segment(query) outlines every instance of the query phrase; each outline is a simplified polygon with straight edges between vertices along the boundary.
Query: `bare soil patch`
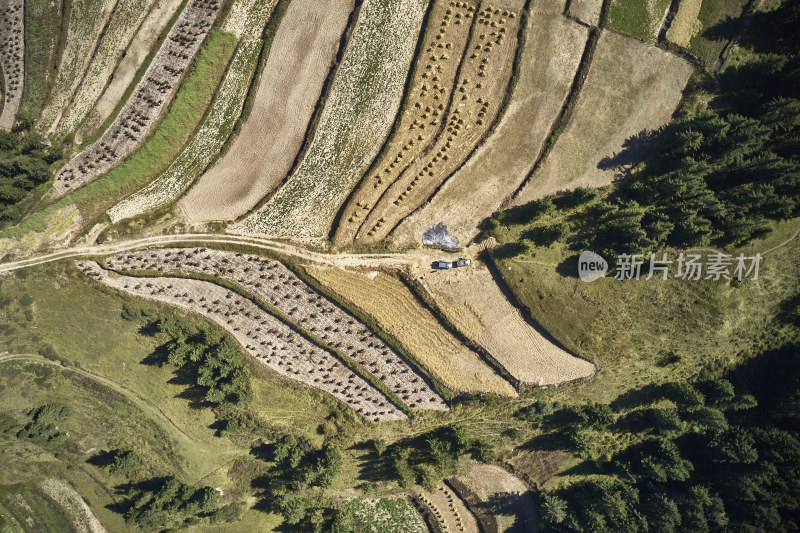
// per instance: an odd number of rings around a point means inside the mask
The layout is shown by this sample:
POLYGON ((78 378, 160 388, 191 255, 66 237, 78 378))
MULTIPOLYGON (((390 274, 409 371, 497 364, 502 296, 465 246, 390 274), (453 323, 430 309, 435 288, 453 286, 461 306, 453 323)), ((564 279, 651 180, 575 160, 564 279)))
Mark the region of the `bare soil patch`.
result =
POLYGON ((641 156, 642 144, 634 139, 624 159, 615 158, 626 141, 646 131, 656 130, 668 122, 681 97, 681 93, 692 71, 692 66, 683 59, 648 44, 606 30, 601 36, 593 60, 570 122, 560 135, 553 149, 539 169, 511 205, 520 205, 545 196, 580 186, 599 187, 610 184, 622 168, 638 161, 641 156))
POLYGON ((567 12, 568 15, 586 24, 593 26, 598 25, 603 5, 603 0, 570 0, 567 12))
POLYGON ((324 391, 341 401, 369 420, 374 422, 406 419, 405 415, 390 403, 383 394, 343 364, 331 353, 320 348, 250 301, 227 289, 206 281, 165 277, 141 278, 113 275, 92 261, 79 261, 78 265, 86 274, 102 283, 138 296, 167 303, 207 317, 231 334, 252 356, 279 374, 324 391))
POLYGON ((537 530, 536 503, 532 494, 524 482, 499 466, 483 464, 472 462, 466 476, 456 476, 456 479, 468 487, 483 503, 488 504, 501 508, 501 512, 495 514, 499 532, 512 531, 528 531, 532 532, 537 530))
POLYGON ((445 385, 453 390, 472 393, 489 392, 512 396, 517 395, 512 386, 498 375, 472 351, 441 326, 431 312, 424 308, 402 282, 393 276, 380 272, 361 273, 335 268, 323 268, 315 267, 309 269, 309 273, 347 300, 371 316, 390 334, 394 337, 425 367, 445 385))
POLYGON ((180 203, 182 211, 194 223, 221 220, 231 220, 246 213, 282 181, 289 171, 300 149, 330 66, 335 59, 339 42, 353 7, 353 0, 338 0, 321 3, 314 0, 294 0, 283 17, 270 49, 270 53, 259 80, 257 90, 249 116, 225 155, 203 175, 180 203))
POLYGON ((477 234, 479 222, 494 212, 518 188, 530 171, 566 99, 588 37, 588 29, 561 16, 535 10, 529 16, 525 46, 520 63, 519 79, 506 112, 494 132, 476 154, 446 182, 429 203, 403 221, 391 235, 392 242, 400 244, 419 243, 426 228, 439 221, 445 221, 450 232, 463 242, 467 242, 477 234))

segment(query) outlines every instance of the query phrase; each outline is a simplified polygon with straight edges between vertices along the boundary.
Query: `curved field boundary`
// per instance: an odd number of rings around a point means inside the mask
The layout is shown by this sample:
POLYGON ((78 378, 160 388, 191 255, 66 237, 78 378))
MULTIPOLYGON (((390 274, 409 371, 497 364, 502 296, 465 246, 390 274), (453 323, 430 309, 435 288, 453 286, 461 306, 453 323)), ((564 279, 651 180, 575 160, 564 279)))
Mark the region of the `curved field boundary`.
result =
POLYGON ((50 132, 66 110, 72 96, 75 92, 89 67, 96 51, 102 40, 104 30, 107 26, 120 0, 71 0, 68 4, 66 38, 51 91, 36 127, 41 133, 50 132))
POLYGON ((360 11, 358 22, 339 68, 312 142, 303 160, 289 179, 257 212, 230 228, 237 233, 257 233, 286 236, 321 236, 326 235, 340 205, 381 147, 389 131, 401 100, 403 87, 424 16, 427 0, 365 0, 360 11))
POLYGON ((519 186, 530 172, 532 163, 539 154, 564 106, 575 78, 588 35, 588 29, 559 15, 541 11, 531 10, 526 17, 528 23, 521 48, 522 54, 507 108, 495 131, 469 161, 447 181, 429 201, 403 221, 391 234, 393 244, 418 244, 426 229, 439 220, 445 221, 449 231, 463 242, 469 242, 478 232, 480 222, 496 210, 519 186))
POLYGON ((198 52, 220 11, 222 0, 192 0, 184 9, 131 96, 111 125, 98 140, 78 154, 56 175, 53 186, 58 196, 77 188, 99 176, 124 159, 136 149, 159 120, 168 103, 174 96, 186 71, 198 52))
POLYGON ((475 517, 457 494, 446 484, 442 482, 437 486, 437 490, 433 493, 429 493, 421 488, 417 490, 414 497, 421 506, 427 509, 429 515, 436 519, 438 528, 443 532, 450 533, 484 533, 475 517))
POLYGON ((58 503, 61 507, 69 516, 77 530, 82 533, 107 533, 105 529, 83 497, 71 486, 67 483, 55 478, 48 478, 41 481, 39 485, 42 490, 51 498, 58 503))
POLYGON ((227 73, 201 126, 167 170, 141 190, 128 197, 107 212, 113 224, 158 208, 174 201, 188 188, 192 181, 206 169, 218 155, 233 130, 236 119, 240 116, 251 78, 256 68, 262 43, 259 39, 244 38, 238 46, 227 73))
POLYGON ((48 133, 54 133, 58 136, 62 136, 76 129, 84 120, 104 90, 138 30, 147 18, 156 0, 118 0, 95 48, 91 55, 92 59, 64 109, 53 123, 48 133))
POLYGON ((24 0, 1 0, 0 5, 0 65, 2 69, 3 87, 2 112, 0 116, 0 128, 10 129, 14 126, 16 114, 21 104, 24 86, 25 58, 25 24, 24 0))
MULTIPOLYGON (((585 82, 573 103, 574 111, 568 108, 569 122, 553 131, 557 141, 548 145, 546 158, 540 159, 526 182, 517 192, 510 205, 517 206, 557 192, 581 186, 599 187, 611 184, 623 166, 613 163, 613 158, 626 141, 646 131, 655 131, 669 121, 682 96, 682 91, 693 70, 693 66, 681 58, 659 48, 613 32, 594 30, 595 34, 600 32, 590 66, 585 74, 585 82)), ((633 148, 628 159, 633 160, 636 151, 643 157, 647 145, 641 143, 633 148)))
POLYGON ((436 318, 398 278, 382 272, 361 273, 335 268, 309 268, 308 272, 331 290, 374 319, 441 382, 454 391, 470 394, 488 392, 509 396, 516 396, 516 392, 510 384, 499 376, 473 351, 462 343, 440 324, 436 318))
POLYGON ((246 351, 268 367, 280 374, 326 392, 354 409, 365 418, 374 422, 406 419, 405 415, 389 403, 385 395, 340 362, 337 358, 294 331, 290 327, 249 300, 228 289, 210 282, 191 279, 160 277, 145 278, 124 276, 112 276, 95 262, 83 261, 77 265, 87 275, 104 284, 144 298, 163 302, 206 317, 225 329, 243 346, 246 351))
POLYGON ((110 116, 115 116, 127 100, 166 37, 169 29, 173 25, 183 6, 189 0, 182 0, 178 2, 158 1, 153 7, 126 49, 124 57, 120 60, 110 80, 76 132, 75 139, 76 144, 81 144, 88 140, 93 141, 92 136, 99 136, 98 130, 104 130, 110 123, 110 116))
POLYGON ((317 0, 293 0, 288 6, 275 33, 266 62, 260 74, 251 108, 247 118, 226 152, 193 186, 180 203, 181 211, 193 222, 232 220, 250 211, 287 176, 302 146, 317 103, 322 96, 330 65, 334 64, 341 40, 348 28, 349 15, 355 7, 353 0, 326 1, 322 8, 317 0))
POLYGON ((444 402, 406 362, 386 343, 346 311, 317 291, 280 262, 237 253, 195 248, 191 249, 163 249, 115 256, 106 260, 106 265, 117 271, 155 271, 166 273, 177 271, 202 274, 224 279, 239 286, 266 304, 289 323, 317 338, 331 351, 344 354, 346 360, 355 361, 359 369, 384 385, 404 404, 413 409, 434 410, 446 410, 444 402))
POLYGON ((417 159, 392 183, 386 187, 381 197, 366 217, 356 237, 359 242, 374 242, 383 238, 405 217, 425 202, 451 174, 460 168, 491 131, 501 113, 512 78, 514 63, 518 56, 519 18, 517 11, 502 7, 500 2, 482 2, 475 15, 476 24, 471 30, 469 42, 458 71, 456 87, 452 89, 452 108, 441 120, 447 125, 426 156, 417 159))

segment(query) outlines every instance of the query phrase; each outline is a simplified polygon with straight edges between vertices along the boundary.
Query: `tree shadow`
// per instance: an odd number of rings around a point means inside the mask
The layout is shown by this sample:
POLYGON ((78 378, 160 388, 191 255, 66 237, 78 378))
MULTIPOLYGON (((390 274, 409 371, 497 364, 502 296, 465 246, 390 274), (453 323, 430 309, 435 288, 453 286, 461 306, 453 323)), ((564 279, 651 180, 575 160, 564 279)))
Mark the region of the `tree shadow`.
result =
POLYGON ((663 393, 663 389, 661 385, 653 384, 648 384, 636 389, 632 389, 620 395, 610 403, 611 407, 616 411, 637 407, 649 404, 658 399, 663 393))
POLYGON ((492 495, 487 501, 480 504, 480 508, 493 515, 509 515, 514 517, 514 523, 503 531, 507 533, 529 533, 536 530, 535 518, 536 514, 535 508, 525 509, 535 505, 535 500, 533 492, 529 491, 523 493, 517 492, 499 492, 492 495))
POLYGON ((660 138, 664 131, 664 127, 657 130, 642 130, 638 133, 626 139, 623 143, 622 150, 602 159, 596 167, 601 170, 613 170, 622 171, 639 163, 644 160, 651 151, 656 141, 660 138))
POLYGON ((115 455, 116 450, 101 450, 86 460, 86 463, 97 467, 102 468, 110 466, 113 462, 115 455))

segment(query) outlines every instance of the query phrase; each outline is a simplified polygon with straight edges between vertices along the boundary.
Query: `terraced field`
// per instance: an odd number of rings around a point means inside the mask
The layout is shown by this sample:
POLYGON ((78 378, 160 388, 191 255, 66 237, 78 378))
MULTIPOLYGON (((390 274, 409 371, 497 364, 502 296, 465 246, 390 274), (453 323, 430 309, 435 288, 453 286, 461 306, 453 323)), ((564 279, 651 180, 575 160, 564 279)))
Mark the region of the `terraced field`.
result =
POLYGON ((61 195, 77 188, 94 179, 124 159, 136 149, 159 120, 163 111, 174 96, 185 71, 196 55, 219 13, 224 0, 193 0, 187 4, 145 73, 117 117, 99 139, 73 157, 67 165, 59 171, 54 180, 54 190, 61 195))
POLYGON ((573 356, 527 323, 519 311, 509 303, 487 269, 483 268, 449 272, 435 272, 425 276, 425 283, 434 296, 438 306, 459 329, 464 334, 484 348, 513 376, 521 382, 540 386, 551 385, 588 377, 595 373, 594 364, 573 356))
POLYGON ((409 364, 404 361, 395 350, 346 311, 317 292, 280 262, 252 256, 214 250, 188 249, 161 249, 115 256, 107 260, 108 267, 118 270, 147 270, 167 273, 179 270, 214 276, 234 282, 260 299, 292 323, 317 337, 330 348, 339 351, 385 385, 412 409, 443 410, 447 408, 441 398, 409 364))
POLYGON ((324 391, 351 407, 365 418, 374 422, 406 419, 405 415, 389 402, 388 398, 342 363, 331 353, 317 346, 285 324, 250 301, 227 289, 209 282, 189 279, 163 277, 145 278, 121 276, 113 274, 91 261, 80 261, 77 266, 89 276, 111 287, 142 297, 167 303, 208 318, 230 333, 248 353, 279 374, 324 391))
POLYGON ((20 107, 23 91, 25 64, 25 53, 24 0, 1 0, 0 5, 0 67, 2 71, 3 82, 2 109, 0 116, 0 128, 11 129, 14 124, 16 114, 20 107))
POLYGON ((257 233, 275 236, 313 237, 327 235, 338 209, 376 155, 389 132, 402 97, 405 79, 412 58, 427 4, 426 0, 366 0, 361 7, 358 22, 339 68, 313 139, 304 158, 285 184, 258 211, 229 229, 237 233, 257 233))
POLYGON ((669 121, 681 97, 681 93, 694 67, 684 60, 657 48, 612 32, 602 32, 583 89, 578 97, 572 117, 544 162, 514 200, 511 205, 521 205, 542 197, 580 186, 600 187, 612 183, 619 171, 631 162, 615 162, 614 156, 621 151, 624 143, 630 139, 636 151, 630 152, 626 160, 635 161, 635 154, 642 156, 648 147, 636 141, 636 135, 657 129, 669 121))
POLYGON ((181 2, 171 1, 158 1, 154 5, 130 42, 111 79, 75 134, 75 142, 80 144, 98 130, 114 111, 118 103, 124 96, 126 91, 134 80, 137 73, 156 44, 161 34, 165 31, 170 20, 181 6, 181 2))
POLYGON ((430 493, 420 488, 415 494, 416 503, 427 511, 429 516, 434 517, 441 531, 449 533, 479 533, 477 521, 461 499, 448 487, 441 482, 434 493, 430 493))
POLYGON ((70 97, 64 109, 60 112, 49 131, 61 136, 75 130, 86 117, 100 96, 110 80, 119 62, 124 55, 133 37, 157 0, 117 0, 112 15, 108 21, 95 50, 91 61, 78 86, 70 97))
POLYGON ((177 199, 209 165, 219 153, 226 141, 232 133, 235 122, 241 114, 249 83, 255 71, 263 42, 259 39, 246 38, 239 44, 226 75, 202 124, 191 140, 172 163, 166 171, 141 190, 128 197, 108 211, 111 221, 115 223, 123 219, 132 217, 160 207, 177 199))
POLYGON ((464 345, 440 325, 430 311, 423 307, 401 281, 390 275, 378 272, 363 273, 334 268, 310 268, 308 272, 322 283, 371 316, 390 334, 398 340, 424 366, 445 385, 455 391, 474 393, 489 392, 510 396, 517 395, 513 387, 499 376, 473 351, 464 345))
POLYGON ((497 116, 511 77, 519 24, 518 13, 498 3, 483 3, 479 9, 465 2, 448 2, 448 8, 440 15, 441 21, 432 16, 433 26, 440 28, 435 36, 426 35, 426 47, 418 60, 415 82, 408 94, 404 113, 395 138, 388 146, 385 156, 373 166, 373 172, 365 179, 348 204, 340 221, 335 240, 339 245, 350 241, 371 242, 382 239, 403 218, 429 198, 440 184, 461 165, 484 136, 497 116), (470 32, 460 28, 470 23, 470 32), (449 57, 457 58, 457 68, 449 57), (455 27, 452 33, 447 30, 451 24, 455 27))
POLYGON ((181 211, 193 222, 234 219, 245 214, 270 192, 276 188, 289 172, 302 145, 330 66, 335 60, 340 40, 347 26, 348 16, 354 8, 353 0, 327 1, 322 8, 315 0, 293 0, 283 16, 258 83, 252 107, 247 119, 226 153, 198 181, 180 203, 181 211))
POLYGON ((566 100, 588 37, 586 28, 557 14, 534 10, 529 16, 521 59, 519 76, 507 109, 494 132, 468 162, 449 179, 427 204, 407 218, 392 232, 391 241, 402 246, 420 242, 425 231, 431 224, 441 220, 446 221, 449 231, 463 242, 467 242, 477 234, 479 223, 487 216, 497 210, 505 199, 510 197, 526 178, 543 146, 566 100))

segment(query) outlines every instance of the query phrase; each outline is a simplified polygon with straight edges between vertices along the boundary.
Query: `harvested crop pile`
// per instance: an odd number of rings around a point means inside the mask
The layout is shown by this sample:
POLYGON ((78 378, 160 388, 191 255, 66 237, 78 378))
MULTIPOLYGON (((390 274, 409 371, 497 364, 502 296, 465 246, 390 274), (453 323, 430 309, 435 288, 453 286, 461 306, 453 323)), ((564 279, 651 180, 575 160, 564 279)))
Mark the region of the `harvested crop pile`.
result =
POLYGON ((372 242, 382 239, 402 219, 426 201, 443 181, 459 168, 486 134, 497 115, 511 77, 518 33, 519 15, 514 11, 486 2, 478 9, 464 2, 450 2, 452 14, 446 14, 436 38, 427 38, 417 69, 417 84, 408 94, 405 107, 406 125, 402 123, 385 158, 378 162, 352 198, 337 229, 336 243, 346 243, 355 233, 355 241, 372 242), (451 43, 446 27, 459 21, 456 4, 464 5, 464 23, 472 26, 466 49, 459 33, 454 33, 451 43), (458 54, 464 52, 455 79, 445 74, 443 80, 438 77, 440 64, 447 61, 451 54, 458 54), (425 99, 431 92, 437 98, 433 103, 425 99), (453 44, 453 53, 447 49, 447 44, 453 44), (409 143, 418 143, 416 149, 409 143))
POLYGON ((465 335, 483 347, 512 375, 524 383, 543 385, 552 385, 594 375, 595 368, 592 363, 573 356, 555 344, 526 322, 520 312, 507 300, 486 268, 426 273, 425 281, 436 300, 438 306, 459 329, 465 335))
POLYGON ((681 93, 692 71, 692 66, 681 58, 640 41, 610 32, 602 32, 593 60, 570 122, 559 135, 553 150, 512 204, 520 205, 545 196, 580 186, 600 187, 612 183, 619 168, 638 163, 648 146, 635 138, 640 133, 655 130, 668 122, 681 97, 681 93), (631 140, 631 147, 623 160, 614 157, 627 140, 631 140))
POLYGON ((113 275, 92 261, 79 261, 78 266, 83 272, 102 283, 138 296, 167 303, 205 316, 225 329, 252 355, 265 365, 280 374, 324 391, 351 407, 364 417, 375 422, 405 419, 405 415, 390 403, 383 394, 336 359, 333 354, 320 348, 250 301, 223 287, 204 281, 163 277, 139 278, 113 275))
POLYGON ((440 482, 435 492, 430 493, 420 488, 415 492, 415 499, 422 508, 427 510, 429 515, 436 519, 442 531, 452 532, 475 533, 479 532, 477 521, 461 499, 449 488, 444 484, 440 482))
POLYGON ((0 5, 0 66, 2 73, 4 88, 2 107, 2 114, 0 114, 0 128, 11 129, 15 121, 15 116, 20 106, 23 90, 25 46, 24 11, 24 0, 1 0, 0 5))
POLYGON ((367 372, 382 382, 408 406, 415 409, 444 410, 446 406, 441 398, 412 367, 407 364, 392 348, 349 313, 318 293, 281 263, 259 257, 214 250, 195 249, 163 249, 119 255, 108 259, 107 266, 119 270, 144 270, 196 272, 223 278, 235 282, 275 309, 293 323, 319 338, 322 342, 359 364, 367 372))
POLYGON ((358 20, 319 121, 314 138, 303 160, 285 184, 255 213, 230 229, 238 233, 257 233, 279 236, 315 237, 327 234, 339 207, 377 154, 391 127, 401 100, 405 81, 427 4, 426 0, 364 0, 358 20))
POLYGON ((324 284, 377 320, 381 327, 394 337, 425 367, 445 385, 453 390, 473 393, 488 392, 513 396, 517 395, 512 386, 500 377, 470 349, 462 344, 438 323, 437 319, 423 306, 400 280, 388 274, 374 272, 366 274, 334 268, 315 268, 308 269, 310 273, 324 284))
POLYGON ((180 6, 180 2, 172 2, 160 1, 155 4, 131 41, 123 57, 117 66, 112 78, 75 134, 75 141, 78 145, 94 133, 112 113, 133 81, 137 72, 142 65, 175 12, 180 6))
POLYGON ((148 134, 175 93, 184 73, 195 57, 218 15, 224 0, 195 0, 187 4, 145 73, 117 117, 99 139, 78 154, 55 176, 54 187, 57 193, 61 194, 77 188, 108 170, 131 154, 148 134))
POLYGON ((294 0, 283 15, 260 78, 248 118, 224 155, 201 177, 180 203, 183 212, 193 222, 234 219, 246 213, 279 184, 288 173, 300 149, 331 63, 335 60, 339 42, 353 7, 353 0, 338 0, 321 3, 315 0, 294 0))
POLYGON ((444 184, 428 204, 402 222, 390 237, 394 243, 418 243, 428 225, 439 220, 445 220, 451 232, 463 242, 467 242, 477 234, 480 221, 493 213, 521 185, 531 169, 567 97, 585 46, 588 33, 586 28, 561 16, 533 10, 529 15, 525 43, 520 62, 519 77, 506 112, 494 132, 474 156, 444 184))

